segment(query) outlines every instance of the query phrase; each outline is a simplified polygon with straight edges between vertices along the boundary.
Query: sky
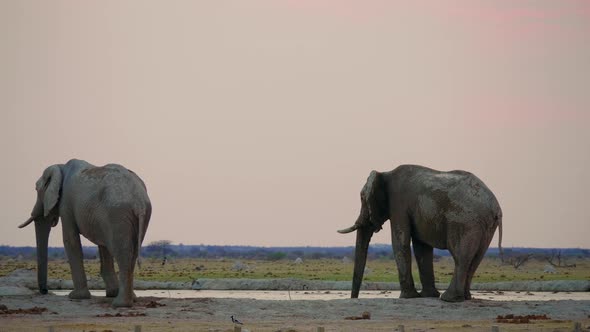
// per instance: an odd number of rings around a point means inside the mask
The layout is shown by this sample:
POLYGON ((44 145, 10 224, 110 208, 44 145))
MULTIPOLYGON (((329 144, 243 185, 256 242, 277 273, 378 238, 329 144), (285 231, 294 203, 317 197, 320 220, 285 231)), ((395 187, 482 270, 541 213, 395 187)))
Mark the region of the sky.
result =
MULTIPOLYGON (((489 1, 479 0, 435 1, 260 0, 240 1, 58 1, 0 0, 0 206, 0 244, 17 246, 34 245, 34 228, 17 229, 29 216, 36 197, 34 184, 46 167, 76 158, 98 165, 117 162, 135 171, 145 181, 154 209, 144 245, 156 239, 188 244, 275 246, 354 246, 354 234, 342 235, 335 231, 353 224, 360 210, 360 191, 371 170, 389 171, 401 164, 418 164, 441 170, 463 169, 475 173, 496 194, 503 211, 503 247, 590 247, 590 91, 590 2, 582 0, 489 1)), ((50 235, 51 246, 63 246, 60 224, 50 235)), ((389 222, 372 243, 390 243, 389 222)))

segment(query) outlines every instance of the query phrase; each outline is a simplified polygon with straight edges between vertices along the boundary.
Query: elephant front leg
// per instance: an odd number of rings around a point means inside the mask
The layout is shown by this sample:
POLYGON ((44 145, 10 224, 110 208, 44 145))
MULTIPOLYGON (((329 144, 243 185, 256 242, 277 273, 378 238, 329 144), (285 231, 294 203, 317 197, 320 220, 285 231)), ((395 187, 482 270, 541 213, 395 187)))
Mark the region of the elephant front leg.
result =
POLYGON ((105 283, 106 289, 106 297, 117 297, 119 289, 118 282, 114 267, 114 263, 112 255, 109 253, 107 248, 103 246, 99 246, 99 252, 101 265, 100 272, 103 279, 105 283))
POLYGON ((434 297, 438 298, 440 295, 439 291, 435 288, 435 280, 433 266, 433 247, 430 246, 414 239, 413 238, 412 243, 414 249, 414 253, 418 267, 420 275, 420 279, 422 284, 422 290, 420 293, 422 297, 434 297))
POLYGON ((411 233, 402 229, 397 225, 392 222, 392 245, 396 262, 398 269, 399 278, 401 290, 400 298, 411 298, 420 297, 420 294, 416 290, 412 275, 411 266, 410 234, 411 233))
POLYGON ((87 281, 84 269, 82 248, 79 234, 77 228, 69 227, 70 223, 64 222, 62 227, 64 244, 65 249, 70 266, 74 290, 69 294, 69 298, 74 299, 89 299, 91 296, 87 285, 87 281))

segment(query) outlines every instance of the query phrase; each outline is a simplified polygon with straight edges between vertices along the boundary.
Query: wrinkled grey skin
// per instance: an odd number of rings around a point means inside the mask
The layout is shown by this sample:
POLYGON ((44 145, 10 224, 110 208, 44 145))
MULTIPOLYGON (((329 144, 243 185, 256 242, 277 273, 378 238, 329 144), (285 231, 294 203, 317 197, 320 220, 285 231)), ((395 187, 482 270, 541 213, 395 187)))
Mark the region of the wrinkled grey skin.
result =
POLYGON ((144 182, 133 172, 120 165, 113 164, 97 167, 81 160, 72 159, 65 164, 58 164, 47 167, 36 183, 37 200, 29 219, 18 227, 23 228, 34 221, 35 225, 37 245, 38 282, 41 294, 47 294, 47 247, 50 230, 61 217, 64 246, 70 265, 74 289, 68 296, 73 299, 86 299, 90 298, 83 262, 80 234, 98 246, 101 264, 101 275, 105 281, 107 297, 115 297, 112 303, 114 307, 132 306, 134 298, 133 287, 133 277, 134 267, 151 217, 151 205, 144 182), (115 259, 119 268, 118 281, 114 266, 115 259))
POLYGON ((357 230, 353 281, 351 297, 358 298, 366 261, 369 243, 373 234, 381 229, 385 221, 391 220, 392 245, 399 274, 401 290, 400 298, 429 297, 438 297, 440 293, 436 290, 433 267, 433 248, 448 249, 454 258, 455 266, 453 277, 449 287, 441 296, 442 301, 457 302, 471 299, 470 286, 474 273, 484 256, 498 226, 500 230, 499 246, 501 251, 502 223, 502 211, 494 195, 481 180, 469 172, 459 171, 442 172, 416 165, 401 165, 392 171, 381 173, 373 170, 361 192, 361 213, 353 226, 338 232, 347 233, 357 230), (411 255, 410 242, 412 243, 422 285, 421 294, 416 291, 411 272, 411 255))

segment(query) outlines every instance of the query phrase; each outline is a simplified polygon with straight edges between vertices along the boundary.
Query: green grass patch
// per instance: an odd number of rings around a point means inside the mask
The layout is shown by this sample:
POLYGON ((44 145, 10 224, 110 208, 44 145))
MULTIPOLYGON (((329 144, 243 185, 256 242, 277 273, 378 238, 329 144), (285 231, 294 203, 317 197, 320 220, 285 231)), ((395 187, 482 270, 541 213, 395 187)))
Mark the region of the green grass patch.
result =
MULTIPOLYGON (((241 270, 235 270, 236 259, 171 259, 163 266, 160 259, 143 258, 141 269, 135 268, 135 278, 139 280, 156 281, 189 281, 200 278, 240 278, 259 279, 296 278, 310 280, 324 280, 347 281, 352 279, 353 264, 334 259, 310 259, 298 264, 290 260, 282 259, 272 261, 268 260, 240 260, 243 266, 241 270)), ((543 273, 544 268, 548 263, 544 261, 532 260, 516 270, 510 265, 502 265, 499 260, 486 257, 478 269, 473 282, 527 281, 542 280, 590 280, 590 259, 574 259, 568 260, 569 265, 575 263, 577 267, 565 268, 556 268, 556 274, 543 273)), ((377 259, 367 261, 367 270, 364 281, 376 281, 395 282, 399 280, 395 261, 388 259, 377 259)), ((453 274, 454 266, 452 258, 445 257, 434 263, 436 282, 449 282, 453 274)), ((0 260, 0 276, 6 275, 17 269, 36 269, 35 261, 21 261, 4 258, 0 260)), ((71 279, 69 264, 63 260, 51 260, 48 266, 49 278, 60 279, 71 279)), ((85 260, 85 269, 88 278, 100 278, 100 267, 99 260, 85 260)), ((412 263, 414 279, 419 283, 419 276, 415 262, 412 263)))

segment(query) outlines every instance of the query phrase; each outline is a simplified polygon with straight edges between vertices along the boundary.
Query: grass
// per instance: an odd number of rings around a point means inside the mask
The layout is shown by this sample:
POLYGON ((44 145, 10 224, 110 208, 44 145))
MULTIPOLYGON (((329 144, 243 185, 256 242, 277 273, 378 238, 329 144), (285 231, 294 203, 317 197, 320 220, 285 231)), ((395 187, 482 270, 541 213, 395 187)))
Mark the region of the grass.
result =
MULTIPOLYGON (((353 263, 344 263, 336 259, 319 259, 305 260, 301 265, 289 260, 270 261, 262 260, 240 260, 247 268, 240 271, 233 269, 236 260, 230 259, 171 259, 163 266, 160 259, 143 258, 142 268, 135 270, 136 279, 151 281, 189 281, 200 278, 243 278, 258 279, 297 278, 309 280, 324 280, 347 281, 352 279, 353 263)), ((477 271, 473 282, 522 281, 547 280, 590 280, 590 259, 574 259, 568 260, 569 264, 576 263, 576 268, 556 268, 557 273, 549 274, 543 272, 544 267, 548 262, 532 260, 516 270, 510 265, 502 265, 499 260, 492 258, 485 258, 477 271)), ((364 276, 364 281, 378 281, 395 282, 399 280, 396 266, 394 261, 389 259, 377 259, 367 261, 368 272, 364 276)), ((454 267, 452 258, 444 257, 434 264, 436 282, 449 282, 452 276, 454 267)), ((0 260, 0 276, 6 275, 17 269, 35 269, 37 264, 33 261, 20 261, 5 258, 0 260)), ((51 260, 48 265, 49 278, 60 279, 71 279, 69 266, 65 260, 51 260)), ((99 270, 100 266, 99 260, 85 260, 85 268, 88 278, 100 278, 99 270)), ((413 261, 413 273, 415 281, 419 282, 417 267, 413 261)))

